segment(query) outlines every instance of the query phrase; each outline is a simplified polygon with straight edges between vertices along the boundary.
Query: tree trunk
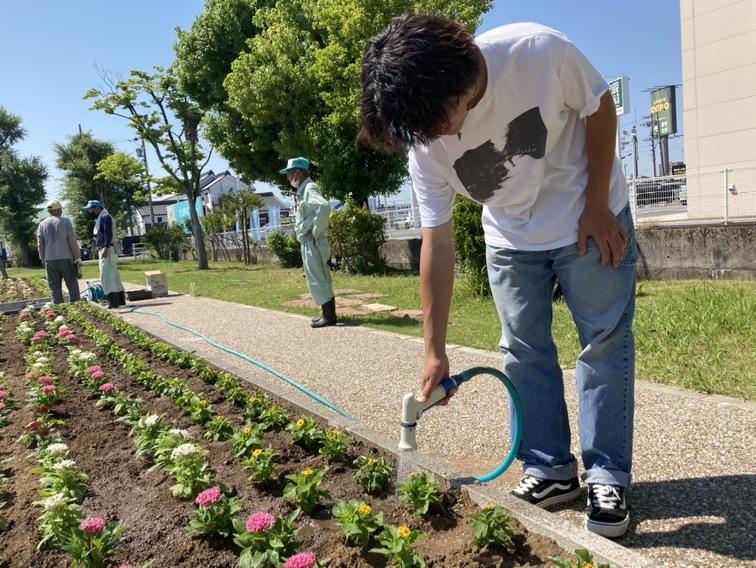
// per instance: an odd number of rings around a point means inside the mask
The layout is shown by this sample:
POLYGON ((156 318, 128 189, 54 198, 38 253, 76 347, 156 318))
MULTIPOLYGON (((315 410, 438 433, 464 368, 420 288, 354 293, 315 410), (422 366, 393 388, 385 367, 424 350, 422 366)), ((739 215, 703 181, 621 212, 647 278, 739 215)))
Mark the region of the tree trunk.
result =
POLYGON ((249 234, 250 228, 248 216, 246 210, 244 210, 244 223, 245 227, 244 236, 245 264, 248 265, 251 263, 250 252, 250 239, 249 234))
POLYGON ((19 264, 17 265, 24 267, 31 267, 29 256, 29 247, 24 243, 17 243, 18 251, 17 255, 19 264))
POLYGON ((193 235, 195 241, 195 245, 199 269, 204 270, 209 268, 207 254, 205 247, 202 227, 196 209, 196 199, 192 198, 191 193, 193 192, 186 192, 189 202, 189 208, 193 235))

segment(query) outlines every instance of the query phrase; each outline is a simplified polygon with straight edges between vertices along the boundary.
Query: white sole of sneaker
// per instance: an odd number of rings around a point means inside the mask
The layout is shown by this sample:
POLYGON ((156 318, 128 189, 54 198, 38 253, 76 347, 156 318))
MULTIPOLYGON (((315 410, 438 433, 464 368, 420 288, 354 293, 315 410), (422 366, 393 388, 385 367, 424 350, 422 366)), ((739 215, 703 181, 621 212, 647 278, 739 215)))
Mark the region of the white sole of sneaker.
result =
POLYGON ((544 508, 560 503, 571 501, 577 498, 581 495, 581 488, 577 487, 576 489, 569 493, 562 494, 558 495, 545 499, 537 504, 536 505, 541 508, 544 508))
POLYGON ((591 532, 609 538, 617 538, 623 536, 626 532, 629 525, 629 515, 620 523, 603 523, 591 521, 586 517, 586 528, 591 532))

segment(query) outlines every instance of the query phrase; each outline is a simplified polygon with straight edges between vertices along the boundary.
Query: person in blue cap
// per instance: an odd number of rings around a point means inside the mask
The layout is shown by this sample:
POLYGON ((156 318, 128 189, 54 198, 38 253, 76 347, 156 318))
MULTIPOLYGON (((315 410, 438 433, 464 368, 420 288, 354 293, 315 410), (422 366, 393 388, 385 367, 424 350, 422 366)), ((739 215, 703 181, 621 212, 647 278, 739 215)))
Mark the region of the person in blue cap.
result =
POLYGON ((310 161, 303 157, 288 159, 286 167, 280 170, 281 174, 287 175, 287 179, 296 192, 295 197, 296 210, 295 225, 295 233, 301 245, 301 252, 308 288, 315 303, 321 307, 322 316, 312 320, 311 327, 316 328, 337 325, 336 307, 329 264, 330 248, 327 233, 331 208, 328 202, 322 195, 318 187, 310 177, 310 161))
POLYGON ((93 233, 96 241, 96 246, 99 251, 99 260, 100 282, 108 302, 108 308, 112 309, 126 304, 124 287, 121 281, 117 265, 117 250, 115 246, 116 230, 115 224, 111 216, 99 200, 90 200, 83 209, 96 219, 93 233))

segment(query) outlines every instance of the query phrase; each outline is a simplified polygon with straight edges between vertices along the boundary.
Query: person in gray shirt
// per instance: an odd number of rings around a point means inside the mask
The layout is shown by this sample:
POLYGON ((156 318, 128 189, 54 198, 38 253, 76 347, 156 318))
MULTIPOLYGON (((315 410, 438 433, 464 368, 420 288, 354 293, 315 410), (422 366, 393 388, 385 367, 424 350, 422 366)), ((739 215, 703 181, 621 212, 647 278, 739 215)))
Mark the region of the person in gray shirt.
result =
POLYGON ((57 201, 51 201, 47 206, 47 211, 51 215, 39 224, 37 232, 37 241, 40 258, 46 270, 48 283, 52 292, 53 304, 63 303, 62 280, 66 284, 71 302, 80 301, 80 296, 77 275, 76 264, 81 264, 80 251, 71 221, 67 218, 62 216, 62 205, 57 201))

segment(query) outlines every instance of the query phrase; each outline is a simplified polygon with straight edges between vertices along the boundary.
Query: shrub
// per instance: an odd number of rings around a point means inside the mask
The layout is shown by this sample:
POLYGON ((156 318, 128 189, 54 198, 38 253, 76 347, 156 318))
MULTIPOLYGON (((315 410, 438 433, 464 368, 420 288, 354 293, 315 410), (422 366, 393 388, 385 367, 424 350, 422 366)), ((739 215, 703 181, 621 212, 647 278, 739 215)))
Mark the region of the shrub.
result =
POLYGON ((152 256, 164 260, 179 261, 182 255, 192 249, 191 248, 188 238, 181 226, 177 225, 166 226, 162 225, 156 225, 143 238, 146 247, 152 256))
POLYGON ((488 279, 486 263, 486 249, 482 224, 482 205, 470 199, 458 196, 455 202, 453 214, 454 236, 454 241, 458 263, 461 270, 467 277, 468 284, 474 294, 482 296, 490 296, 490 287, 488 279))
POLYGON ((299 243, 294 235, 288 235, 282 231, 273 231, 267 237, 267 243, 272 252, 277 256, 282 266, 286 268, 293 268, 302 267, 302 263, 301 252, 299 243))
POLYGON ((366 208, 349 203, 343 209, 331 215, 329 233, 332 253, 348 273, 365 274, 379 272, 385 270, 385 264, 380 254, 380 248, 386 241, 384 218, 371 212, 366 208))

